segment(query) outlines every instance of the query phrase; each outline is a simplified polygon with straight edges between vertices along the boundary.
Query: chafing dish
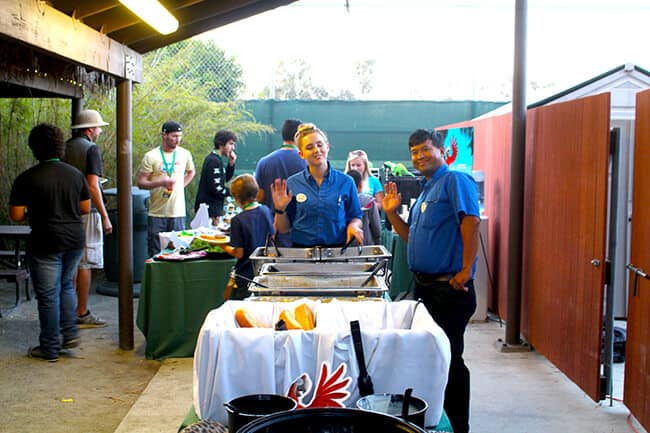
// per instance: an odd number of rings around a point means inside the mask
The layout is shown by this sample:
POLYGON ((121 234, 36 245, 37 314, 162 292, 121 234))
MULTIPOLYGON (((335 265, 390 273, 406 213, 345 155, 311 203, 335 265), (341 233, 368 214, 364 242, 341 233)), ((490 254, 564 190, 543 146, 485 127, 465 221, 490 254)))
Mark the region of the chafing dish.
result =
POLYGON ((269 248, 264 246, 256 248, 249 257, 253 265, 254 270, 256 274, 260 273, 262 264, 267 263, 323 262, 374 262, 387 259, 392 256, 383 245, 371 245, 362 247, 354 246, 347 248, 341 255, 341 248, 331 247, 291 248, 269 248))
POLYGON ((346 275, 274 275, 267 274, 255 276, 254 283, 249 285, 249 291, 255 296, 296 296, 319 297, 323 296, 332 297, 382 297, 388 290, 383 278, 376 275, 370 275, 370 280, 368 274, 346 275), (362 284, 368 280, 367 284, 362 284))
POLYGON ((262 275, 318 275, 325 274, 336 275, 367 274, 373 271, 376 264, 371 262, 280 262, 276 263, 265 263, 261 266, 259 274, 262 275))

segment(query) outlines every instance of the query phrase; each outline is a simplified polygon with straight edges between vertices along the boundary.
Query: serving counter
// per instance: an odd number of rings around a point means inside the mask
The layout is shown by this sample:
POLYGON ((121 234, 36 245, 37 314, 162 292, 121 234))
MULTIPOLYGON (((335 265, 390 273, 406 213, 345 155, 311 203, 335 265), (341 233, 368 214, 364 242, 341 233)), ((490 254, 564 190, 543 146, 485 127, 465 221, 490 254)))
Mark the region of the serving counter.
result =
POLYGON ((339 390, 345 393, 340 402, 347 407, 353 407, 360 395, 357 383, 359 371, 350 329, 350 321, 359 320, 367 369, 372 379, 375 393, 401 393, 409 387, 414 389, 413 394, 424 399, 430 404, 426 416, 426 425, 435 425, 440 420, 450 358, 449 341, 440 327, 436 324, 423 306, 412 301, 390 302, 360 302, 333 300, 326 302, 304 299, 296 302, 267 302, 229 301, 208 314, 199 332, 194 359, 193 388, 193 402, 199 417, 226 423, 225 402, 242 395, 263 393, 286 394, 301 388, 305 393, 298 398, 301 406, 308 406, 315 401, 324 401, 323 390, 318 385, 325 364, 328 378, 340 367, 343 371, 336 384, 349 377, 349 384, 339 390), (316 329, 309 331, 298 330, 276 331, 272 328, 283 310, 291 310, 301 303, 307 303, 315 313, 316 329), (239 328, 235 319, 235 311, 242 307, 265 328, 239 328))
POLYGON ((223 303, 223 296, 235 259, 225 259, 223 260, 202 260, 179 262, 159 262, 148 260, 145 264, 140 291, 136 324, 146 338, 146 359, 162 359, 170 357, 190 357, 194 355, 195 342, 204 319, 209 312, 223 303))

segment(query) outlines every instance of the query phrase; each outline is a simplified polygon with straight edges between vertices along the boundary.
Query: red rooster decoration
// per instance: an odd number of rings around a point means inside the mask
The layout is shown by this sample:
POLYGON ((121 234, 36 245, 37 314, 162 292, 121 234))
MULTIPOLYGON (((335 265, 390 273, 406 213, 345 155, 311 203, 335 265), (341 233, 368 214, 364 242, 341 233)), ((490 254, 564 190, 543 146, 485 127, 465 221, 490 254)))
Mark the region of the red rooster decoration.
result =
POLYGON ((451 148, 449 149, 445 149, 445 153, 444 156, 446 163, 450 166, 456 159, 458 155, 458 145, 455 137, 451 137, 450 140, 450 144, 451 148))
POLYGON ((312 407, 345 407, 344 401, 348 398, 350 394, 347 389, 352 379, 345 375, 347 368, 344 363, 340 364, 330 376, 329 371, 330 368, 328 362, 322 362, 317 386, 310 401, 306 404, 303 400, 309 393, 312 387, 312 383, 311 379, 307 373, 303 373, 298 379, 291 384, 287 393, 287 396, 296 401, 298 409, 312 407))

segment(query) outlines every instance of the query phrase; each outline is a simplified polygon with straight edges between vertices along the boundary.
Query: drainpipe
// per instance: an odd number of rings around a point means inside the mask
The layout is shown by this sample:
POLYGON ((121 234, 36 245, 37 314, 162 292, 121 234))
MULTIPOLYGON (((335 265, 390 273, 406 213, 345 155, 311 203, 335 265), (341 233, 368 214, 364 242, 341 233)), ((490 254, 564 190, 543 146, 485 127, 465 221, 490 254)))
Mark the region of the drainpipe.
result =
POLYGON ((509 227, 508 236, 508 261, 509 267, 507 275, 507 302, 506 345, 521 345, 520 339, 522 266, 523 210, 524 187, 526 123, 526 53, 527 31, 527 0, 516 0, 515 7, 515 36, 512 111, 510 194, 509 227))

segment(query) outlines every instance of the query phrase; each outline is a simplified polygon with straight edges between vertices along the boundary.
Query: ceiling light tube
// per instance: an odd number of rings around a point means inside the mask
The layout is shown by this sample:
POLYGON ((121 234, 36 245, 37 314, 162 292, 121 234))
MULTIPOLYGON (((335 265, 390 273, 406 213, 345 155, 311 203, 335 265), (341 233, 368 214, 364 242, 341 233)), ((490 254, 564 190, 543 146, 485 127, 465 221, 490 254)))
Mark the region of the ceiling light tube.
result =
POLYGON ((165 35, 175 32, 178 28, 179 24, 177 19, 163 6, 156 0, 119 0, 123 5, 157 31, 162 34, 165 35))

